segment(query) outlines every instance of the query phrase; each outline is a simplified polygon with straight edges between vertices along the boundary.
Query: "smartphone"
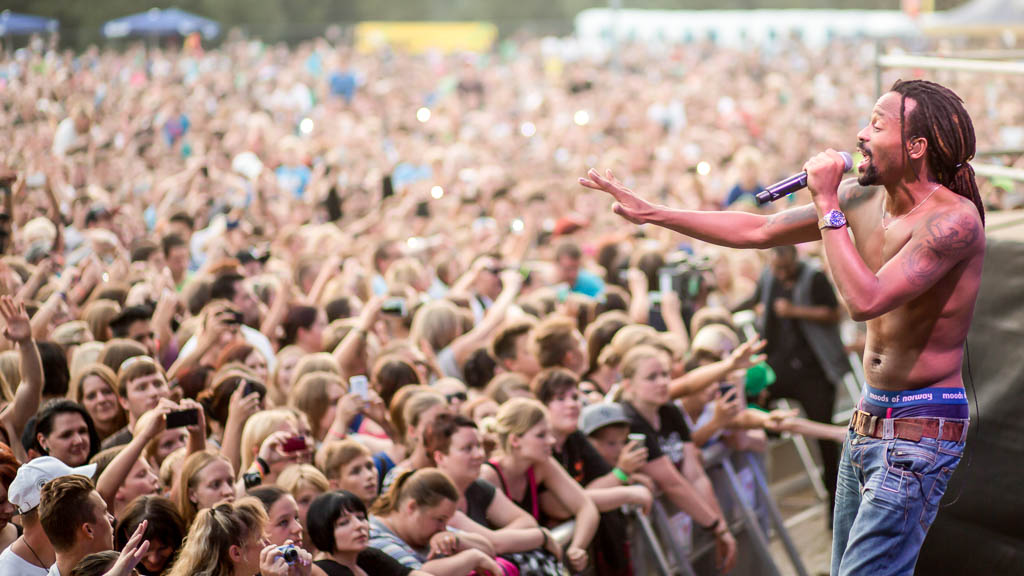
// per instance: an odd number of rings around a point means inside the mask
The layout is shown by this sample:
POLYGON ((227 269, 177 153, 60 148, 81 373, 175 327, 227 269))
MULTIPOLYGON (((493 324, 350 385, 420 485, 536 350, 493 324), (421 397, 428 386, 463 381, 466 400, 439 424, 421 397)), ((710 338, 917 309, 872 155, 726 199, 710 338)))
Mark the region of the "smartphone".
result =
POLYGON ((226 323, 231 324, 238 325, 242 324, 243 320, 243 316, 241 312, 236 310, 227 310, 226 323))
POLYGON ((352 393, 357 394, 365 400, 368 399, 368 378, 364 375, 354 375, 349 380, 349 392, 352 393))
POLYGON ((394 195, 394 189, 392 176, 388 174, 382 177, 382 199, 388 198, 394 195))
POLYGON ((719 388, 720 392, 723 397, 732 390, 734 389, 735 385, 731 382, 727 381, 719 382, 719 388))
POLYGON ((307 442, 305 436, 295 436, 289 438, 282 443, 281 448, 282 451, 288 453, 307 450, 307 442))
POLYGON ((417 204, 416 209, 415 216, 423 218, 430 218, 430 209, 429 202, 425 201, 422 201, 417 204))
POLYGON ((249 380, 243 380, 243 386, 244 384, 243 393, 243 397, 251 395, 253 393, 258 391, 256 388, 255 383, 249 380))
POLYGON ((401 298, 393 298, 385 301, 381 307, 381 313, 401 317, 407 317, 407 310, 405 300, 401 298))
POLYGON ((199 424, 199 414, 197 409, 186 409, 188 410, 173 411, 166 414, 165 418, 166 428, 177 428, 195 425, 199 424))
POLYGON ((646 435, 642 433, 629 433, 628 436, 628 440, 636 443, 638 446, 643 447, 646 441, 646 435))

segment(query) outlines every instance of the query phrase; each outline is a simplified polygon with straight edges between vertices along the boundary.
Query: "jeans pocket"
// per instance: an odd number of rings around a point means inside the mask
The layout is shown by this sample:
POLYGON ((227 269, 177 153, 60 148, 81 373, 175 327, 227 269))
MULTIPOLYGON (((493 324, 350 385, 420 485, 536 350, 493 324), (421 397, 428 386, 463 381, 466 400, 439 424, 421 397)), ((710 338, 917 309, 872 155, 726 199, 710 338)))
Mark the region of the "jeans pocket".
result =
POLYGON ((943 496, 948 486, 948 482, 956 468, 942 466, 934 475, 930 486, 924 500, 920 522, 922 529, 927 531, 935 519, 943 496))
POLYGON ((886 451, 886 466, 890 471, 911 472, 919 475, 926 473, 934 467, 937 457, 936 449, 905 440, 893 440, 886 451))
POLYGON ((862 495, 865 500, 878 507, 894 512, 905 514, 907 510, 907 492, 912 476, 898 469, 891 470, 886 467, 881 467, 868 474, 862 489, 862 495))

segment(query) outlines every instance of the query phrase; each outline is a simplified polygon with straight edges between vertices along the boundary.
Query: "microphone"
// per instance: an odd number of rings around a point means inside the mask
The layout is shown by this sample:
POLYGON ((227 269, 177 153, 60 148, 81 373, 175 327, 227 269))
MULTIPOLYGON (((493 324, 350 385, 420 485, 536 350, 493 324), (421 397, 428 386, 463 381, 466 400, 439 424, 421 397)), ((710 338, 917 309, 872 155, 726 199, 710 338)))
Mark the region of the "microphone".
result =
MULTIPOLYGON (((801 172, 776 183, 768 187, 756 194, 756 198, 759 204, 763 204, 777 200, 799 190, 804 189, 807 185, 807 172, 801 172)), ((844 161, 844 172, 849 171, 853 165, 853 160, 851 155, 846 152, 839 152, 844 161)))

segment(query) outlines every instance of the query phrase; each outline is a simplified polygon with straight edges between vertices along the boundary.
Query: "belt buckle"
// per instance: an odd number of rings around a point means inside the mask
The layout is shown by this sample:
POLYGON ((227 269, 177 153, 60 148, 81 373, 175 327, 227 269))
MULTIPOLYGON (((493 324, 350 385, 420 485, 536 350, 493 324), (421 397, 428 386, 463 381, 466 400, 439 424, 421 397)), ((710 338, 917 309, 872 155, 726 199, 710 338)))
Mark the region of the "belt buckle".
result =
POLYGON ((868 432, 866 436, 877 437, 876 428, 879 419, 876 415, 871 415, 868 421, 868 432))

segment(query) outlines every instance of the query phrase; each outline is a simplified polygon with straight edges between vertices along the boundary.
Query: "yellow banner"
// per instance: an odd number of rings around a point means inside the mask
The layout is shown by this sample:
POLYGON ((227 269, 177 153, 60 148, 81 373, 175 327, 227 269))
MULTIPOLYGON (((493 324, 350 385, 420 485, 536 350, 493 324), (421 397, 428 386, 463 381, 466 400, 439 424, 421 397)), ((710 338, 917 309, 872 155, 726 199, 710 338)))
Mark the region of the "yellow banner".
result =
POLYGON ((497 36, 497 28, 493 24, 485 22, 393 22, 372 21, 359 23, 355 28, 356 49, 363 53, 371 52, 385 46, 414 53, 420 53, 432 50, 447 52, 464 51, 485 52, 490 50, 497 36))

